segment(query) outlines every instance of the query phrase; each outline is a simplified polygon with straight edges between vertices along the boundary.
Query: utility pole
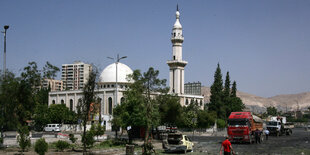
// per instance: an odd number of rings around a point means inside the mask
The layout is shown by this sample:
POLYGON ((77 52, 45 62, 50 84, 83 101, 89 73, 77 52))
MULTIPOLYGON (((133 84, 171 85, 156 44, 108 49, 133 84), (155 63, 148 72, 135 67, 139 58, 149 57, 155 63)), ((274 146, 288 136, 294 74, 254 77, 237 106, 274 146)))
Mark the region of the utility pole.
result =
MULTIPOLYGON (((118 64, 121 59, 123 59, 127 58, 127 56, 119 57, 119 54, 117 54, 117 57, 115 62, 116 68, 116 83, 115 98, 115 105, 114 106, 118 105, 117 104, 118 96, 118 64)), ((106 57, 113 60, 115 59, 111 57, 110 57, 106 57)))
POLYGON ((3 62, 3 66, 4 78, 6 75, 6 34, 7 30, 9 27, 9 25, 5 25, 4 28, 4 32, 1 33, 4 33, 4 55, 3 62))

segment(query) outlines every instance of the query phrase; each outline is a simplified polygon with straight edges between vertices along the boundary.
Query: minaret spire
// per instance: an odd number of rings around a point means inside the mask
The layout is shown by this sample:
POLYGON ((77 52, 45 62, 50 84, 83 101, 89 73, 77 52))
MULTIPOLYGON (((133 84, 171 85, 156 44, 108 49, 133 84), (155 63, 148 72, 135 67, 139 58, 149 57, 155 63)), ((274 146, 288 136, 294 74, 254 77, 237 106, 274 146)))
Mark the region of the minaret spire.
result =
POLYGON ((177 11, 179 11, 178 4, 177 5, 177 11))

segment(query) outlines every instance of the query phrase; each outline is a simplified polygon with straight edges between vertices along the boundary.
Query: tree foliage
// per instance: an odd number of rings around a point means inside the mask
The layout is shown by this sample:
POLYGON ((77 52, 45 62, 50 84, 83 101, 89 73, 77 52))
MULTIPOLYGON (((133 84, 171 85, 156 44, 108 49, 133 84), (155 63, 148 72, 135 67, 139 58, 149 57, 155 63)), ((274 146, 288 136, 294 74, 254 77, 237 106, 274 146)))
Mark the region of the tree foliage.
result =
POLYGON ((235 81, 233 83, 232 87, 230 87, 230 79, 229 72, 226 73, 225 83, 223 88, 222 76, 220 66, 218 63, 214 76, 214 81, 211 87, 211 93, 209 106, 208 110, 216 112, 218 118, 226 120, 230 113, 236 111, 242 111, 245 107, 241 99, 236 95, 237 89, 237 85, 235 81))
MULTIPOLYGON (((124 94, 126 101, 120 105, 117 105, 113 112, 114 117, 112 121, 113 125, 118 126, 122 126, 126 127, 129 126, 133 126, 144 127, 146 130, 144 142, 143 152, 147 154, 149 151, 147 147, 151 142, 149 139, 149 131, 152 126, 156 126, 160 123, 159 105, 157 101, 153 96, 152 93, 159 92, 163 92, 166 80, 162 80, 158 79, 159 71, 153 69, 155 68, 150 67, 147 72, 141 74, 140 70, 135 70, 132 75, 128 77, 135 82, 130 85, 128 90, 124 94)), ((128 134, 130 140, 131 139, 130 134, 128 134)))
POLYGON ((272 106, 268 106, 270 107, 267 107, 267 115, 276 116, 278 113, 276 108, 272 106))
POLYGON ((31 139, 30 141, 28 126, 19 126, 18 131, 17 141, 21 149, 21 152, 25 152, 26 149, 30 147, 31 147, 31 139))
POLYGON ((36 141, 34 146, 35 150, 35 152, 39 154, 40 155, 44 155, 46 151, 47 153, 48 149, 48 144, 45 140, 44 138, 40 138, 40 139, 36 141))
POLYGON ((79 102, 77 107, 78 113, 78 119, 79 117, 82 121, 83 129, 82 137, 85 137, 83 138, 82 139, 83 147, 83 151, 85 154, 88 145, 88 141, 87 141, 90 136, 86 131, 86 127, 88 119, 90 112, 89 114, 91 104, 96 102, 97 100, 96 94, 95 93, 96 81, 98 73, 96 69, 94 67, 93 69, 90 73, 86 84, 85 85, 83 89, 83 96, 81 100, 79 102))

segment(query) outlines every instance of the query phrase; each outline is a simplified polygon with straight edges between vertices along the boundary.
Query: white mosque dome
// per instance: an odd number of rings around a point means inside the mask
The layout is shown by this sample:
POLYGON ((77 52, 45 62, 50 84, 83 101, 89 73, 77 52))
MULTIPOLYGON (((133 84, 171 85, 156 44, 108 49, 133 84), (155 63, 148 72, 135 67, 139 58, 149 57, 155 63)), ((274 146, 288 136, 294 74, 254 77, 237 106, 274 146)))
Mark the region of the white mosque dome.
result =
MULTIPOLYGON (((106 67, 102 72, 100 76, 100 82, 103 83, 116 83, 116 63, 113 63, 106 67)), ((127 76, 128 75, 132 74, 133 72, 128 66, 122 63, 118 62, 117 66, 118 70, 118 75, 117 82, 120 83, 129 83, 132 81, 128 81, 127 76)))

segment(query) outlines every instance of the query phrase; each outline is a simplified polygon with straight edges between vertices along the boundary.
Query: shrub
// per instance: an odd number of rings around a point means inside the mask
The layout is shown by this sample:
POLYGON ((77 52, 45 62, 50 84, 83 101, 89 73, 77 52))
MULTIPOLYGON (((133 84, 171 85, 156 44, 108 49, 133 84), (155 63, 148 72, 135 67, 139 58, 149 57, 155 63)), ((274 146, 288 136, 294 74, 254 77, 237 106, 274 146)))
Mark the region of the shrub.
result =
POLYGON ((76 142, 77 138, 74 137, 74 134, 69 134, 69 140, 74 144, 76 142))
POLYGON ((102 127, 100 123, 99 122, 95 128, 95 133, 94 133, 96 137, 97 135, 97 140, 99 135, 100 136, 104 134, 105 133, 105 129, 103 125, 102 127))
POLYGON ((58 140, 55 145, 58 151, 62 151, 61 152, 65 149, 69 148, 70 146, 70 144, 68 142, 60 140, 58 140))
POLYGON ((20 126, 18 129, 19 136, 18 134, 17 138, 17 142, 18 142, 21 149, 23 149, 20 151, 24 152, 25 150, 26 149, 31 146, 31 139, 30 141, 28 126, 20 126))
POLYGON ((217 119, 217 127, 220 128, 225 128, 226 124, 224 120, 220 119, 217 119))
POLYGON ((91 131, 87 131, 85 135, 86 136, 82 135, 82 143, 86 145, 86 146, 90 148, 91 147, 92 147, 95 142, 94 137, 95 133, 94 135, 94 131, 90 130, 91 131))
POLYGON ((40 155, 44 155, 46 151, 47 153, 48 149, 48 145, 44 138, 39 138, 41 139, 37 140, 34 147, 35 147, 35 152, 39 154, 40 155))

